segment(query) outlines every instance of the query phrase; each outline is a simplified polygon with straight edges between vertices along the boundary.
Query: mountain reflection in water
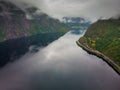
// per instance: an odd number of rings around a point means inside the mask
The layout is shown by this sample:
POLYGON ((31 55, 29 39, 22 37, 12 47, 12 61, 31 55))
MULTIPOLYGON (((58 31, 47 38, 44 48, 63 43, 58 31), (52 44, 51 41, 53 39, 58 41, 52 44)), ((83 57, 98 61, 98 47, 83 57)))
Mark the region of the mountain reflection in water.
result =
POLYGON ((0 90, 120 90, 120 76, 105 62, 95 56, 89 54, 85 51, 79 47, 74 43, 78 40, 81 35, 71 34, 73 33, 69 32, 64 35, 64 36, 53 42, 46 47, 42 48, 40 47, 38 52, 37 53, 33 52, 29 52, 21 58, 18 60, 12 63, 7 64, 5 67, 0 69, 0 90))

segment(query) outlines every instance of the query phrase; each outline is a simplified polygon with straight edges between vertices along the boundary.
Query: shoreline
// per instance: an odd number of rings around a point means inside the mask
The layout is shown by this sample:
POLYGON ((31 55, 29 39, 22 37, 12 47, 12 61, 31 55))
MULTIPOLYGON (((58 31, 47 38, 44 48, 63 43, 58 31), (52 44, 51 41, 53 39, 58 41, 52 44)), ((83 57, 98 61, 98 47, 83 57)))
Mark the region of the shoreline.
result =
POLYGON ((77 45, 79 46, 90 54, 94 55, 102 59, 108 64, 120 75, 120 66, 118 65, 112 60, 111 59, 100 52, 96 50, 94 50, 91 48, 89 48, 85 46, 78 41, 76 41, 77 45))

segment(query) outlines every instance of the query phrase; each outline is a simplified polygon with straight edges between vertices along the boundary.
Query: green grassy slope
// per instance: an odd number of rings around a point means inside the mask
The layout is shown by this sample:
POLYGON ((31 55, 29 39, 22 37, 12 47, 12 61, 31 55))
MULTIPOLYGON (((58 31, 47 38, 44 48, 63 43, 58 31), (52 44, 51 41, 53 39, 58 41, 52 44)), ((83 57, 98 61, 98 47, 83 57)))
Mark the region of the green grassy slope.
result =
POLYGON ((100 20, 93 24, 89 28, 83 37, 79 39, 80 42, 86 46, 90 47, 97 50, 101 52, 112 59, 113 60, 118 64, 120 65, 120 19, 118 20, 114 20, 110 19, 112 20, 100 20))
POLYGON ((69 27, 64 24, 60 23, 59 21, 54 19, 54 20, 51 18, 48 19, 44 18, 42 19, 45 19, 40 21, 38 20, 32 20, 30 21, 31 25, 30 32, 31 34, 44 33, 50 33, 63 32, 65 33, 66 32, 69 30, 69 27))

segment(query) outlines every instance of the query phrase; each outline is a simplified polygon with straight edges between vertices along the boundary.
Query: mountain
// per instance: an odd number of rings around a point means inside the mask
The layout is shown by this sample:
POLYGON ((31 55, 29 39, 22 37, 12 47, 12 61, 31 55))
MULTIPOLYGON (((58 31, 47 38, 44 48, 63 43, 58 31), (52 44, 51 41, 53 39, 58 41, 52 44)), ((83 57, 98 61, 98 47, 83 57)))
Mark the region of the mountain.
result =
POLYGON ((19 58, 23 55, 30 50, 31 51, 34 52, 38 51, 37 47, 43 46, 41 47, 43 47, 47 45, 51 42, 57 39, 64 34, 69 31, 69 27, 59 21, 60 20, 54 19, 43 13, 38 13, 39 9, 35 7, 30 7, 23 10, 12 3, 7 1, 2 1, 4 0, 0 1, 0 67, 4 66, 5 65, 9 62, 11 62, 18 59, 19 58), (34 47, 33 50, 28 49, 30 48, 28 47, 32 46, 34 47))
MULTIPOLYGON (((81 46, 85 49, 87 49, 87 51, 91 52, 96 55, 97 53, 95 52, 100 51, 98 52, 103 53, 97 56, 104 58, 102 59, 106 59, 104 57, 106 56, 112 60, 113 61, 110 61, 111 62, 116 64, 120 66, 120 19, 110 19, 108 20, 99 20, 95 23, 92 24, 88 29, 84 36, 79 39, 78 44, 80 44, 80 46, 81 46)), ((110 64, 112 64, 108 61, 106 61, 110 64)), ((113 64, 112 66, 114 67, 113 64)), ((119 70, 120 72, 120 67, 119 70)))
POLYGON ((63 21, 66 25, 70 26, 72 30, 81 30, 79 29, 84 30, 85 30, 90 26, 91 22, 84 19, 85 18, 79 17, 63 17, 63 21))
POLYGON ((68 27, 67 27, 63 24, 58 21, 60 20, 54 19, 43 13, 37 14, 34 13, 38 10, 36 7, 30 7, 25 9, 27 10, 22 10, 18 7, 10 2, 6 1, 0 1, 0 42, 3 41, 7 40, 12 39, 23 37, 35 35, 41 33, 58 32, 66 32, 68 31, 68 27))

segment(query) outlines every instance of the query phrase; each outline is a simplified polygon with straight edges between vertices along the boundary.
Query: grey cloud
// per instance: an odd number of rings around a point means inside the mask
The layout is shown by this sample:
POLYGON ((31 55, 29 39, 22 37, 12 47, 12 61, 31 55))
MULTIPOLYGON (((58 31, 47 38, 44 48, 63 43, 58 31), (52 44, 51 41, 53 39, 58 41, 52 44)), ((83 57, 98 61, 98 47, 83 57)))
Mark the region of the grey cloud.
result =
POLYGON ((91 19, 92 20, 96 20, 100 18, 100 17, 107 18, 120 14, 120 0, 8 0, 14 3, 20 7, 25 8, 29 6, 35 6, 41 9, 41 11, 50 15, 53 17, 55 17, 61 19, 61 17, 66 16, 78 16, 87 17, 91 19))

